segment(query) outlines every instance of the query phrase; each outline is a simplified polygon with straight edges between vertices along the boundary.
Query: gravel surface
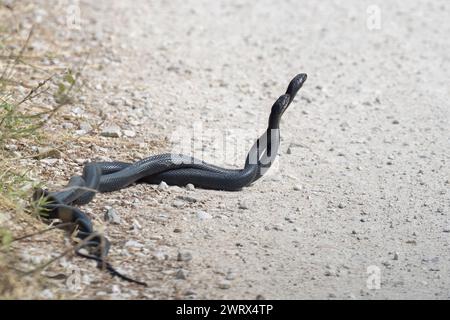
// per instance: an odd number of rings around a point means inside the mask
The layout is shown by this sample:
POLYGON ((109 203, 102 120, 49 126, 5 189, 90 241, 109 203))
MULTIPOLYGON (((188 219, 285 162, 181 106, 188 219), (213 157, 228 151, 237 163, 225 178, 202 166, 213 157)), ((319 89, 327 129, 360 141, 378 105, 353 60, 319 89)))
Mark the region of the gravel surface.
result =
MULTIPOLYGON (((284 117, 281 128, 282 144, 277 164, 264 179, 240 192, 205 191, 192 185, 185 187, 137 185, 116 193, 100 195, 84 209, 112 242, 110 261, 122 271, 150 284, 147 289, 112 278, 81 258, 68 259, 54 268, 69 276, 73 267, 81 280, 71 287, 72 276, 55 281, 41 296, 50 299, 60 293, 81 298, 160 298, 293 299, 302 298, 347 299, 450 298, 449 255, 450 114, 448 76, 450 71, 449 4, 445 1, 375 1, 347 1, 341 5, 334 1, 174 1, 80 1, 80 19, 68 29, 66 5, 49 8, 44 0, 35 16, 49 17, 65 63, 83 65, 82 76, 84 85, 63 126, 82 139, 59 154, 45 149, 46 158, 32 162, 40 168, 38 173, 53 189, 65 184, 69 176, 79 172, 85 161, 110 159, 132 161, 157 153, 180 150, 221 166, 242 167, 248 147, 264 129, 271 105, 296 73, 307 72, 308 81, 284 117), (380 26, 371 21, 379 8, 380 26)), ((25 258, 36 259, 30 247, 25 258)))

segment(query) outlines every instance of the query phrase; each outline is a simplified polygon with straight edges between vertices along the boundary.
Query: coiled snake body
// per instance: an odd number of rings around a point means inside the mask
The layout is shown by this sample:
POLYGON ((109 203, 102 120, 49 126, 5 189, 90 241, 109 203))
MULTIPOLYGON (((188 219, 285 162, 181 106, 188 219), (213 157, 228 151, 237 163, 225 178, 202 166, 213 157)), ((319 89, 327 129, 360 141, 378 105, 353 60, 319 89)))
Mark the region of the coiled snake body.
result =
POLYGON ((209 164, 195 158, 177 154, 162 154, 149 157, 134 163, 116 162, 95 162, 87 163, 84 167, 82 176, 75 176, 70 179, 68 185, 61 192, 51 192, 41 189, 37 189, 32 197, 36 201, 41 198, 46 198, 45 204, 41 209, 47 213, 49 219, 59 219, 64 223, 73 222, 72 231, 77 229, 77 237, 86 240, 83 247, 88 248, 90 253, 86 254, 76 250, 77 254, 83 257, 95 260, 113 274, 126 280, 140 284, 144 284, 121 274, 114 269, 105 259, 109 249, 109 242, 104 236, 94 235, 92 223, 88 216, 73 205, 83 205, 89 203, 94 197, 96 192, 112 192, 129 186, 134 183, 159 183, 163 180, 170 185, 184 186, 191 183, 200 188, 233 191, 239 190, 251 184, 260 178, 273 162, 278 152, 280 137, 279 123, 282 116, 307 78, 306 74, 298 74, 290 83, 285 93, 276 100, 272 107, 266 131, 255 142, 248 153, 243 169, 228 169, 209 164))

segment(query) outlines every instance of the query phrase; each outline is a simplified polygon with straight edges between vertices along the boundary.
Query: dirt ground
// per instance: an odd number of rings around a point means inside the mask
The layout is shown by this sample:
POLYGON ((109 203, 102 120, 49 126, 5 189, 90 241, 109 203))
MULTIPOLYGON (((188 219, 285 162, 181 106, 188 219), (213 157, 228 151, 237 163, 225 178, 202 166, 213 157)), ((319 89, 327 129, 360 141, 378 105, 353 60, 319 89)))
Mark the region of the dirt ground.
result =
MULTIPOLYGON (((65 259, 46 271, 67 275, 53 278, 41 298, 74 297, 78 298, 159 299, 163 298, 288 299, 449 299, 450 189, 450 114, 448 77, 450 73, 449 3, 445 1, 318 1, 114 1, 98 0, 94 1, 62 1, 50 8, 45 0, 32 14, 37 23, 49 25, 54 41, 52 48, 61 48, 61 59, 69 65, 83 65, 82 76, 85 84, 74 105, 64 111, 71 116, 63 126, 86 139, 63 151, 63 158, 32 163, 51 188, 59 188, 90 159, 136 160, 152 154, 181 150, 218 165, 242 167, 248 147, 264 129, 272 103, 281 95, 292 77, 301 72, 309 74, 307 82, 283 118, 281 129, 282 143, 277 164, 264 179, 238 193, 140 185, 119 192, 97 196, 94 203, 84 208, 112 242, 110 261, 125 273, 150 284, 147 289, 110 277, 82 258, 65 259), (106 209, 113 208, 120 220, 115 224, 103 221, 106 209), (104 120, 97 133, 87 133, 88 128, 104 120)), ((44 248, 28 244, 26 255, 46 255, 44 248)), ((65 243, 59 235, 54 242, 65 243)))

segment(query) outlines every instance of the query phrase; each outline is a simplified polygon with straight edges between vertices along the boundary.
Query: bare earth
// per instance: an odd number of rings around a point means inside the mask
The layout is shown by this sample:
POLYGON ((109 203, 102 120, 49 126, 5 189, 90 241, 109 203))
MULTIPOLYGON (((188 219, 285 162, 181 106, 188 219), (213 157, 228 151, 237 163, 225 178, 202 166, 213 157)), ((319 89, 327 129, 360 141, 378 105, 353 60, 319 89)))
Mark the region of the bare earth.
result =
POLYGON ((55 280, 42 297, 116 298, 301 299, 349 299, 450 298, 450 194, 450 107, 449 103, 450 45, 449 3, 445 1, 379 1, 375 3, 364 1, 282 1, 112 1, 81 1, 79 29, 67 27, 67 5, 38 10, 42 19, 57 19, 55 37, 67 45, 65 58, 68 63, 87 62, 81 74, 86 84, 75 107, 65 112, 81 117, 81 123, 105 121, 98 133, 92 136, 93 142, 68 148, 61 160, 43 170, 51 188, 61 187, 71 175, 79 173, 84 160, 112 159, 128 161, 179 149, 221 166, 242 167, 248 146, 264 129, 272 103, 282 94, 291 78, 302 71, 308 74, 307 82, 284 117, 281 128, 282 142, 278 163, 267 177, 238 193, 171 187, 167 189, 141 185, 99 197, 86 209, 112 242, 110 261, 125 273, 149 283, 146 289, 108 276, 83 259, 75 258, 53 267, 64 273, 68 264, 80 272, 82 280, 75 288, 65 280, 55 280), (118 225, 102 221, 106 205, 114 208, 121 220, 118 225), (372 3, 380 10, 380 29, 367 26, 372 3), (207 138, 208 131, 232 139, 226 148, 207 138), (99 136, 109 126, 118 126, 121 138, 99 136), (174 133, 189 140, 173 145, 174 133))

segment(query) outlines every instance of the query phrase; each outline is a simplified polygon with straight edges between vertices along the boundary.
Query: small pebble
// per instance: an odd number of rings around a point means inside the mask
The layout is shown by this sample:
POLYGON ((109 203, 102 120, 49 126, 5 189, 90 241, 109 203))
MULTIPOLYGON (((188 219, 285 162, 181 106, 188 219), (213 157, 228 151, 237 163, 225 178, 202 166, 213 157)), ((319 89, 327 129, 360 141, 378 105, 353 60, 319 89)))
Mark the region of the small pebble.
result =
POLYGON ((62 123, 63 130, 64 129, 72 129, 74 128, 74 124, 73 124, 69 122, 65 122, 67 123, 62 123))
POLYGON ((192 184, 190 183, 186 185, 186 190, 190 191, 194 191, 195 190, 195 186, 192 184))
POLYGON ((196 296, 197 294, 196 292, 190 289, 189 289, 185 291, 184 295, 187 296, 196 296))
POLYGON ((280 224, 275 224, 273 227, 274 230, 279 231, 283 231, 282 225, 280 224))
POLYGON ((157 188, 159 190, 164 190, 168 189, 168 186, 166 182, 162 181, 161 181, 157 188))
POLYGON ((100 134, 101 136, 113 138, 119 138, 121 135, 121 131, 119 127, 115 126, 111 126, 104 128, 100 134))
POLYGON ((239 202, 238 208, 241 209, 246 210, 248 209, 248 205, 244 202, 239 202))
POLYGON ((399 253, 397 252, 395 252, 393 258, 393 260, 398 260, 399 258, 399 253))
POLYGON ((168 259, 168 255, 161 251, 157 251, 153 253, 152 258, 158 261, 168 260, 166 259, 168 259))
POLYGON ((90 275, 88 274, 83 274, 81 282, 85 285, 90 285, 92 281, 92 279, 90 275))
POLYGON ((326 269, 327 269, 324 274, 326 276, 338 276, 338 272, 336 268, 334 266, 330 265, 326 265, 326 269))
POLYGON ((226 280, 224 280, 220 282, 219 281, 218 286, 219 288, 225 290, 230 288, 231 286, 230 282, 226 280))
POLYGON ((172 206, 176 208, 180 208, 184 206, 184 202, 180 200, 175 200, 172 204, 172 206))
POLYGON ((110 222, 114 224, 120 224, 121 222, 120 216, 119 216, 114 208, 108 207, 106 213, 105 211, 104 219, 105 221, 110 222))
POLYGON ((179 261, 188 261, 192 260, 192 254, 189 252, 178 252, 177 259, 179 261))
POLYGON ((125 247, 129 247, 140 248, 144 247, 144 245, 138 242, 133 240, 130 240, 125 243, 125 247))
POLYGON ((119 286, 117 285, 113 285, 111 291, 113 292, 111 293, 120 294, 121 292, 121 290, 119 286))
POLYGON ((293 188, 293 190, 298 191, 302 190, 302 186, 300 185, 295 185, 293 188))
POLYGON ((176 197, 178 198, 177 199, 183 200, 190 203, 196 203, 198 200, 196 198, 188 196, 180 195, 176 197))
POLYGON ((17 151, 18 149, 17 145, 11 144, 7 144, 3 147, 8 151, 17 151))
POLYGON ((236 278, 236 274, 232 271, 228 271, 226 276, 225 279, 228 280, 234 280, 236 278))
POLYGON ((204 211, 200 211, 198 212, 197 213, 197 217, 201 220, 205 220, 210 219, 212 218, 210 214, 204 211))
POLYGON ((76 108, 72 109, 72 113, 76 115, 82 114, 85 113, 84 110, 79 107, 74 107, 76 108))
POLYGON ((81 136, 86 134, 87 132, 84 130, 76 130, 75 133, 76 135, 81 136))
POLYGON ((293 218, 287 217, 285 217, 285 220, 290 223, 294 223, 295 222, 291 219, 293 218))
POLYGON ((123 134, 128 137, 132 137, 131 138, 136 136, 136 132, 131 130, 123 130, 123 134))
POLYGON ((133 229, 142 229, 142 227, 140 223, 136 220, 134 220, 132 225, 133 229))
POLYGON ((82 131, 86 132, 86 133, 92 130, 92 126, 88 123, 86 122, 82 122, 81 124, 80 122, 79 129, 82 131))
POLYGON ((176 279, 185 280, 187 277, 187 272, 184 270, 182 269, 180 269, 176 272, 175 277, 176 279))
POLYGON ((177 193, 182 191, 183 189, 178 186, 170 186, 169 189, 171 192, 175 192, 177 193))
POLYGON ((54 297, 53 293, 48 289, 44 289, 41 293, 40 296, 45 299, 53 299, 54 297))
POLYGON ((40 161, 40 162, 48 165, 55 165, 58 161, 58 159, 43 159, 41 160, 40 161))

